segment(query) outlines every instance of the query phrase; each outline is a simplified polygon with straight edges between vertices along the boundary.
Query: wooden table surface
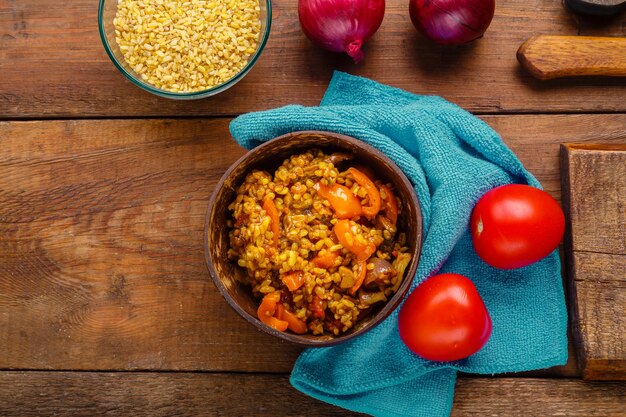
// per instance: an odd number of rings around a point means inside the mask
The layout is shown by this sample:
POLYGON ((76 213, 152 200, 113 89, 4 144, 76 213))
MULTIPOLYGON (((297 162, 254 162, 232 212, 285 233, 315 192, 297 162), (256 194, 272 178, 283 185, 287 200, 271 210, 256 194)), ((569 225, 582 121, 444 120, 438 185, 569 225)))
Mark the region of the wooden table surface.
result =
MULTIPOLYGON (((366 59, 356 66, 345 56, 328 53, 313 47, 300 31, 295 0, 275 0, 272 33, 265 51, 248 76, 233 88, 213 98, 190 102, 167 101, 135 88, 112 66, 97 35, 97 0, 0 0, 0 279, 0 416, 60 415, 221 416, 348 415, 345 411, 308 398, 289 386, 288 374, 300 349, 260 333, 231 310, 210 281, 203 259, 203 222, 209 195, 222 173, 244 152, 230 137, 227 124, 237 114, 293 103, 312 105, 318 103, 335 68, 422 94, 437 94, 472 111, 493 127, 552 195, 560 200, 559 144, 565 142, 618 144, 626 142, 626 79, 566 79, 540 83, 521 70, 515 58, 517 47, 534 34, 626 36, 626 15, 600 21, 571 16, 557 0, 499 0, 493 22, 483 39, 464 47, 440 47, 427 42, 415 32, 408 17, 406 0, 388 0, 384 24, 365 49, 366 59)), ((547 370, 493 377, 461 376, 457 385, 453 416, 624 416, 626 390, 623 382, 590 382, 582 380, 576 358, 577 346, 571 343, 569 364, 547 370)))

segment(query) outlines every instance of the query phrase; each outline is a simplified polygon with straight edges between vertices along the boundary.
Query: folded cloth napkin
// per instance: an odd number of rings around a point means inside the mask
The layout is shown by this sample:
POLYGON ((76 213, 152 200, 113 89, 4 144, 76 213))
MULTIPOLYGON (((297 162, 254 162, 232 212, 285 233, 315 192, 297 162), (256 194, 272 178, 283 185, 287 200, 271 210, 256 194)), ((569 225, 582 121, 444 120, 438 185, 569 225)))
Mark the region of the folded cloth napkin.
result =
POLYGON ((415 355, 400 341, 397 326, 398 308, 381 324, 364 335, 334 347, 305 350, 296 362, 291 377, 292 386, 313 397, 352 410, 380 416, 444 416, 450 414, 457 371, 482 374, 523 371, 563 364, 567 361, 566 313, 559 258, 556 251, 540 262, 518 270, 504 271, 492 268, 479 259, 473 250, 468 224, 473 206, 484 193, 497 186, 509 183, 526 183, 539 188, 538 183, 492 129, 476 117, 439 97, 419 96, 366 79, 336 72, 319 107, 288 106, 273 110, 243 115, 231 122, 231 133, 238 143, 249 149, 276 136, 299 130, 326 130, 353 136, 379 149, 392 159, 412 182, 420 202, 424 225, 423 250, 413 287, 436 273, 453 272, 465 275, 474 282, 490 313, 493 324, 492 336, 482 350, 466 359, 449 363, 430 362, 415 355))

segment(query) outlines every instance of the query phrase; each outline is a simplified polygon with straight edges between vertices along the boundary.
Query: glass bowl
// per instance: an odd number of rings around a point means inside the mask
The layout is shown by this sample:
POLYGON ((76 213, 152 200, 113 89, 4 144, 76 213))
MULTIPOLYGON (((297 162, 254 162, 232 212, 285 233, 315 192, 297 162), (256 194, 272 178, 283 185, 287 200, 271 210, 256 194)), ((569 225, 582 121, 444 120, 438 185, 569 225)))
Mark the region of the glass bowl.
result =
POLYGON ((118 0, 100 0, 98 13, 99 33, 106 52, 114 64, 120 71, 125 76, 135 85, 149 92, 162 97, 181 100, 190 100, 208 97, 217 94, 230 88, 245 76, 256 62, 261 54, 269 37, 272 17, 271 0, 259 0, 261 25, 260 30, 260 37, 255 51, 249 58, 245 66, 232 78, 220 84, 201 91, 189 92, 173 92, 161 89, 143 80, 140 75, 127 64, 116 41, 114 21, 117 12, 118 0))

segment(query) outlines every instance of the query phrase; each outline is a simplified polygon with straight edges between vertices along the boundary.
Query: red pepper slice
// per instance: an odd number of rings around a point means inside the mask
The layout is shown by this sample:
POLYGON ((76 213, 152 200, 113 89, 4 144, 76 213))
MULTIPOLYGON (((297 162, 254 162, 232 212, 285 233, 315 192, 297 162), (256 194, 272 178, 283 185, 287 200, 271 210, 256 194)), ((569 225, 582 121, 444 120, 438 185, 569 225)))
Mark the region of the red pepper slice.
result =
POLYGON ((339 255, 335 252, 331 252, 327 250, 318 252, 318 255, 314 257, 311 261, 316 267, 327 269, 335 266, 335 262, 339 255))
POLYGON ((309 306, 312 312, 314 317, 319 318, 324 318, 325 316, 323 302, 323 300, 316 295, 314 295, 311 302, 309 306))
POLYGON ((362 211, 361 205, 359 200, 351 191, 348 187, 335 183, 329 186, 327 186, 318 182, 314 186, 318 194, 330 202, 331 206, 335 212, 336 217, 340 219, 347 219, 359 217, 362 211))
POLYGON ((382 201, 383 208, 381 209, 384 211, 385 215, 392 223, 395 226, 397 222, 398 212, 398 204, 396 198, 392 192, 390 188, 385 185, 380 185, 382 201))
POLYGON ((333 229, 333 230, 339 241, 346 249, 356 255, 358 261, 367 260, 376 250, 376 246, 371 242, 364 243, 357 240, 355 234, 352 230, 352 226, 349 220, 338 220, 333 229))
POLYGON ((265 295, 261 302, 257 311, 257 315, 261 322, 279 331, 285 331, 288 327, 288 322, 279 319, 273 316, 276 314, 280 300, 280 292, 276 291, 265 295))
POLYGON ((307 332, 307 327, 305 322, 301 320, 293 313, 285 309, 282 311, 282 315, 281 320, 287 321, 289 330, 290 330, 297 334, 302 334, 307 332))
POLYGON ((357 165, 353 165, 354 168, 360 171, 364 174, 369 178, 372 179, 376 178, 376 176, 373 171, 370 167, 363 165, 359 164, 357 165))
POLYGON ((353 167, 348 169, 348 171, 359 185, 364 188, 369 198, 369 205, 361 207, 363 214, 370 220, 374 218, 377 215, 381 208, 381 198, 378 189, 369 177, 360 171, 353 167))
POLYGON ((355 294, 357 290, 361 287, 365 279, 367 270, 366 265, 367 267, 367 263, 364 259, 363 261, 359 261, 358 266, 358 275, 356 280, 354 284, 349 291, 350 294, 353 295, 355 294))
POLYGON ((281 280, 287 287, 291 292, 293 292, 300 288, 304 283, 304 275, 303 271, 296 271, 282 276, 281 280))
POLYGON ((263 201, 263 208, 271 219, 270 225, 273 235, 273 245, 277 247, 279 240, 279 214, 274 202, 271 198, 267 197, 263 201))

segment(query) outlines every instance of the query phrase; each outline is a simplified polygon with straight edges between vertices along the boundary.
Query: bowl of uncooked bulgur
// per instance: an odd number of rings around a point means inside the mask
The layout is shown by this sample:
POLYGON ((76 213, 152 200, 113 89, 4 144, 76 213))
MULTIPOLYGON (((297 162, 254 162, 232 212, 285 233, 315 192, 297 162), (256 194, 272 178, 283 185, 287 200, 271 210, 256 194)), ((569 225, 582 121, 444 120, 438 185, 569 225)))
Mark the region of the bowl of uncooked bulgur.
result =
POLYGON ((105 50, 117 68, 132 82, 143 89, 159 96, 176 99, 196 99, 210 96, 226 90, 244 77, 256 62, 263 50, 269 35, 271 23, 271 0, 100 0, 99 11, 99 30, 105 50))
POLYGON ((354 138, 330 132, 294 132, 269 141, 250 151, 231 166, 218 183, 209 203, 205 231, 205 256, 210 274, 219 291, 238 313, 261 330, 285 340, 309 346, 328 346, 356 337, 380 323, 397 307, 410 287, 418 264, 422 235, 422 220, 419 205, 412 185, 398 167, 378 150, 354 138))

